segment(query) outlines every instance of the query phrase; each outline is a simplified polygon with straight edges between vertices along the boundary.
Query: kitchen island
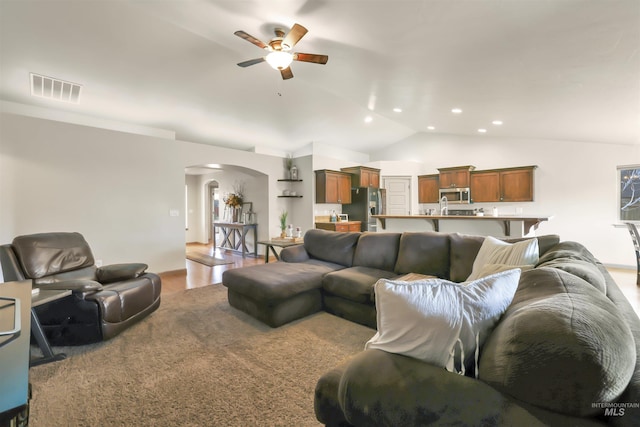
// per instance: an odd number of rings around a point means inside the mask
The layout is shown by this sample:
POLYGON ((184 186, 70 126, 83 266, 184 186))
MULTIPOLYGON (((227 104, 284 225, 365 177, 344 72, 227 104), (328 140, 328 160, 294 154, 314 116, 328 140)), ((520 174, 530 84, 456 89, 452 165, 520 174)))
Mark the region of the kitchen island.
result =
POLYGON ((541 222, 550 220, 553 215, 538 215, 534 216, 514 215, 485 216, 465 215, 372 215, 379 222, 380 230, 396 232, 411 231, 428 231, 459 232, 465 234, 488 235, 499 237, 521 237, 534 236, 536 230, 541 222))

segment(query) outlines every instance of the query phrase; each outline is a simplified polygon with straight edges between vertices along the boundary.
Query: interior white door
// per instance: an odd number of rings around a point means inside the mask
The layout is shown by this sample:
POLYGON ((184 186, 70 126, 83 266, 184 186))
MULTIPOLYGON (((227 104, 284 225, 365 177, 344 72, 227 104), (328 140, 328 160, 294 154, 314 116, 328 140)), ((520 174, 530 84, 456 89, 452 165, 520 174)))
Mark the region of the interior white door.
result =
POLYGON ((411 206, 410 189, 411 177, 383 177, 383 185, 386 190, 387 206, 387 215, 410 215, 411 206))

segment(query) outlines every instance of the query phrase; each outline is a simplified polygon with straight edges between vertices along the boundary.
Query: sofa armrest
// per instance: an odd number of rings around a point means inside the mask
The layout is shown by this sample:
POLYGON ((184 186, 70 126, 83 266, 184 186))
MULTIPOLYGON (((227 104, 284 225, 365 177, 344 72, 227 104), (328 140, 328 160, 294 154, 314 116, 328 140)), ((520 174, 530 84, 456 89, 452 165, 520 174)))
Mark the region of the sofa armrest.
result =
POLYGON ((488 385, 476 379, 449 372, 444 369, 415 359, 378 350, 365 350, 353 358, 346 368, 340 380, 338 398, 346 419, 351 425, 428 425, 438 420, 446 420, 447 425, 515 425, 540 426, 544 424, 530 413, 488 385))
POLYGON ((143 263, 126 263, 124 264, 113 264, 100 267, 96 269, 96 275, 98 282, 105 284, 136 278, 143 274, 149 266, 143 263))
POLYGON ((303 244, 300 245, 290 246, 282 249, 280 253, 280 259, 285 262, 291 262, 289 263, 299 262, 303 262, 310 259, 309 255, 306 250, 303 244))
POLYGON ((74 293, 82 293, 95 292, 103 289, 103 286, 99 283, 95 281, 91 280, 67 280, 39 286, 40 289, 47 290, 70 290, 74 293))

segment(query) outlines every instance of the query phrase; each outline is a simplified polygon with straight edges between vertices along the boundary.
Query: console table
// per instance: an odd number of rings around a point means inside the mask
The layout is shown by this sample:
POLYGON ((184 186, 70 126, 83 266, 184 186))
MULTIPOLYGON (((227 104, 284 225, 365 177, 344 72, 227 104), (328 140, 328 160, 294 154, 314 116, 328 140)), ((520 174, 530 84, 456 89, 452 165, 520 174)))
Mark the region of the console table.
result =
POLYGON ((232 223, 218 222, 214 222, 212 229, 212 240, 215 246, 221 248, 241 252, 243 257, 247 255, 257 255, 257 224, 232 223), (247 243, 247 236, 251 231, 253 235, 253 251, 250 250, 247 243), (216 241, 216 229, 220 229, 222 236, 220 244, 216 241))

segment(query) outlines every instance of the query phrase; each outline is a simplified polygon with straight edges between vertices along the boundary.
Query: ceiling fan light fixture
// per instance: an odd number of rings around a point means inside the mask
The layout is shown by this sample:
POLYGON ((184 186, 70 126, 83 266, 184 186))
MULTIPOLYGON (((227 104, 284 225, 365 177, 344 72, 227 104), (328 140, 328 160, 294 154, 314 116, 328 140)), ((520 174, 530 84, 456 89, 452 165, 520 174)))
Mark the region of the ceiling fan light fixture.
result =
POLYGON ((266 56, 266 60, 269 65, 273 68, 277 70, 281 70, 286 69, 290 65, 293 60, 293 56, 291 53, 282 51, 273 51, 266 56))

